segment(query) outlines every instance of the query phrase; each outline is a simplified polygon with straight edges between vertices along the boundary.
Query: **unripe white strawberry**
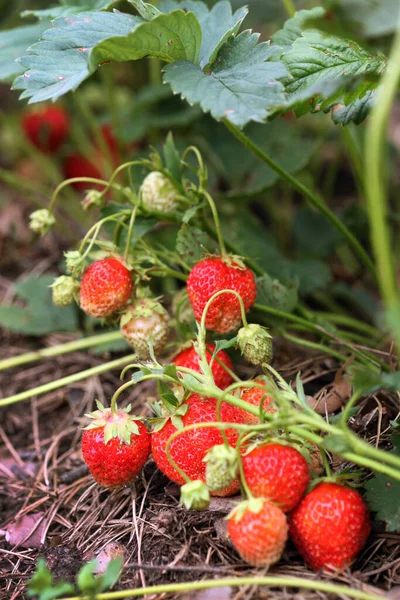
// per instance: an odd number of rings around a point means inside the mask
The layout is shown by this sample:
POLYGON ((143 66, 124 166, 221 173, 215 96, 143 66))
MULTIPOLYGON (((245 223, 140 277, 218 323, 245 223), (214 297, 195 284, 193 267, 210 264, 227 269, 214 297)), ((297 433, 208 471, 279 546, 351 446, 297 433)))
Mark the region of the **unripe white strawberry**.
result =
POLYGON ((154 300, 148 298, 144 298, 137 301, 137 304, 129 307, 122 316, 120 323, 120 329, 123 336, 126 340, 134 349, 139 359, 144 360, 150 358, 150 343, 156 355, 161 352, 167 342, 169 327, 169 317, 168 313, 160 303, 154 300))
POLYGON ((206 464, 205 480, 208 488, 212 491, 217 491, 228 488, 233 482, 236 479, 238 470, 238 459, 236 449, 228 445, 223 444, 212 447, 203 460, 206 464))
POLYGON ((143 181, 140 191, 141 200, 144 208, 150 211, 171 212, 177 205, 176 201, 177 191, 175 187, 167 177, 158 171, 152 171, 143 181))
POLYGON ((256 365, 260 365, 266 363, 270 363, 273 356, 272 341, 272 337, 268 332, 266 328, 258 324, 249 324, 249 325, 240 329, 237 336, 237 342, 242 354, 247 360, 256 365))
POLYGON ((53 284, 50 286, 52 289, 52 295, 53 301, 56 306, 67 306, 73 303, 76 298, 77 293, 79 288, 79 284, 76 280, 69 276, 62 275, 54 280, 53 284))

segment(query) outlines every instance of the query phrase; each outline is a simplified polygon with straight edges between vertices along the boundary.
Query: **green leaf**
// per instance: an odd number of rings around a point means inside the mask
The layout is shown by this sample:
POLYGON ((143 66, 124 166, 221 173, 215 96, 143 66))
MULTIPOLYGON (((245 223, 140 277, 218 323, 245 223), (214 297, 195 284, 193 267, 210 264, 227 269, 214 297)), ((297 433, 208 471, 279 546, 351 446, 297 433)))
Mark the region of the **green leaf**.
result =
POLYGON ((180 182, 181 180, 180 161, 180 157, 175 145, 173 136, 172 132, 169 132, 164 145, 163 150, 164 158, 166 167, 174 178, 176 180, 180 182))
POLYGON ((111 560, 108 564, 105 571, 101 577, 101 582, 100 591, 104 591, 113 587, 118 581, 122 571, 123 561, 121 557, 118 557, 111 560))
MULTIPOLYGON (((392 479, 383 474, 378 474, 365 484, 367 502, 371 510, 376 513, 376 518, 386 522, 386 531, 400 531, 400 482, 392 479)), ((400 437, 395 432, 392 436, 392 441, 395 447, 392 453, 400 457, 400 444, 399 446, 400 437)))
POLYGON ((35 16, 42 20, 44 18, 53 19, 63 16, 76 14, 84 12, 105 10, 109 8, 111 5, 116 3, 116 0, 60 0, 60 6, 56 6, 48 9, 38 10, 30 10, 24 11, 21 15, 22 17, 29 16, 35 16))
POLYGON ((159 395, 160 399, 167 407, 171 408, 175 408, 179 406, 179 401, 173 392, 169 385, 162 381, 158 382, 159 395))
POLYGON ((223 46, 214 64, 208 72, 204 73, 201 68, 187 61, 177 61, 164 68, 164 81, 172 86, 173 91, 180 94, 191 104, 200 104, 203 110, 210 113, 217 121, 226 118, 240 127, 251 121, 263 122, 271 111, 285 103, 283 85, 277 80, 285 75, 286 71, 281 62, 267 62, 276 50, 266 43, 258 43, 259 35, 246 30, 232 41, 223 46))
POLYGON ((26 51, 28 47, 37 42, 45 30, 50 26, 49 22, 44 21, 36 24, 16 28, 0 32, 0 81, 12 81, 13 78, 25 70, 16 60, 20 58, 26 51))
POLYGON ((368 90, 363 97, 352 101, 346 105, 346 95, 343 99, 343 103, 339 101, 333 105, 332 116, 332 121, 336 124, 346 125, 353 121, 357 126, 364 120, 370 111, 375 100, 376 94, 376 90, 368 90))
POLYGON ((248 12, 247 7, 239 8, 233 15, 231 5, 228 0, 220 0, 210 10, 203 1, 191 0, 184 0, 180 2, 176 0, 169 0, 165 1, 161 1, 158 8, 164 12, 169 12, 174 9, 179 8, 194 12, 200 24, 202 31, 202 43, 200 53, 200 65, 202 69, 207 69, 207 66, 214 62, 220 49, 223 45, 232 35, 236 35, 239 30, 242 23, 248 12))
POLYGON ((382 389, 397 393, 400 389, 400 372, 396 371, 388 373, 380 373, 358 366, 348 369, 352 377, 352 383, 355 389, 361 390, 366 394, 370 394, 382 389))
POLYGON ((228 340, 217 340, 215 344, 215 348, 213 353, 212 356, 213 360, 216 356, 217 358, 218 353, 220 350, 224 350, 232 347, 236 345, 237 341, 237 337, 236 336, 228 340))
POLYGON ((296 39, 300 37, 307 23, 307 21, 317 19, 323 17, 326 11, 321 7, 315 7, 310 10, 301 10, 296 12, 295 16, 286 21, 282 29, 273 34, 271 39, 276 45, 281 46, 283 52, 289 51, 296 39))
MULTIPOLYGON (((99 591, 100 591, 100 587, 99 582, 94 575, 94 570, 96 566, 96 560, 93 560, 83 565, 79 571, 77 578, 77 584, 80 591, 88 595, 91 595, 99 591)), ((105 436, 105 444, 107 442, 105 436)))
POLYGON ((281 280, 283 278, 289 281, 297 281, 299 286, 298 291, 301 296, 306 296, 315 291, 325 289, 332 280, 332 275, 328 265, 324 262, 312 259, 302 259, 295 261, 287 260, 276 268, 271 268, 269 273, 273 274, 281 280), (280 268, 280 273, 276 271, 280 268))
POLYGON ((281 283, 277 279, 273 279, 268 275, 266 274, 256 280, 257 286, 257 302, 277 309, 286 312, 292 312, 296 305, 298 300, 297 291, 297 286, 287 287, 281 283))
POLYGON ((77 88, 97 67, 91 61, 91 53, 94 47, 103 40, 117 36, 126 36, 142 22, 139 18, 121 13, 94 12, 96 13, 82 13, 73 17, 60 17, 54 21, 53 28, 45 31, 40 42, 30 47, 28 52, 20 60, 22 66, 26 68, 26 73, 15 80, 14 89, 24 90, 20 98, 31 98, 30 102, 38 102, 50 99, 54 100, 66 93, 77 88))
POLYGON ((128 61, 148 57, 155 57, 169 62, 182 59, 197 62, 201 43, 201 31, 199 23, 193 13, 186 14, 182 11, 175 11, 167 15, 161 14, 151 21, 143 22, 140 18, 121 13, 107 13, 103 12, 83 13, 72 17, 64 17, 55 20, 54 27, 43 34, 42 41, 30 48, 28 53, 19 60, 28 71, 14 81, 14 88, 24 90, 20 98, 29 97, 31 102, 55 99, 77 87, 105 61, 128 61))
POLYGON ((327 35, 315 30, 304 31, 302 36, 295 41, 291 50, 285 54, 282 59, 290 74, 286 81, 286 89, 289 94, 293 94, 306 90, 318 82, 319 86, 323 81, 328 83, 343 76, 366 74, 374 74, 378 75, 386 68, 386 58, 382 53, 369 52, 353 41, 339 38, 335 36, 327 35))
POLYGON ((400 5, 398 0, 339 0, 337 10, 338 14, 348 21, 353 22, 357 31, 364 37, 371 38, 378 37, 394 33, 399 25, 400 13, 400 5))
POLYGON ((156 7, 149 3, 145 3, 141 0, 127 0, 132 4, 133 4, 139 13, 142 18, 146 20, 150 20, 160 14, 160 11, 156 7))
POLYGON ((54 280, 55 275, 44 275, 37 277, 32 276, 15 285, 15 290, 16 296, 25 301, 27 307, 15 306, 0 306, 0 322, 3 327, 12 331, 29 335, 43 335, 57 331, 76 331, 78 328, 78 320, 77 311, 74 306, 62 307, 58 307, 53 304, 51 291, 49 287, 54 280))
POLYGON ((327 258, 332 255, 338 245, 341 243, 342 239, 337 231, 325 217, 318 213, 309 209, 304 209, 296 212, 293 223, 293 231, 294 239, 298 249, 302 255, 307 256, 321 258, 327 258))
POLYGON ((178 233, 176 245, 176 251, 184 257, 185 262, 190 265, 194 264, 203 258, 205 253, 207 252, 207 247, 208 237, 205 232, 197 228, 191 227, 188 224, 184 223, 178 233))
POLYGON ((104 61, 125 61, 136 60, 144 57, 161 59, 169 63, 178 60, 187 60, 197 64, 199 56, 202 35, 200 26, 197 19, 193 13, 186 13, 181 10, 177 10, 167 14, 161 14, 150 21, 141 24, 130 34, 112 39, 106 39, 95 47, 91 59, 91 64, 97 66, 104 61))
POLYGON ((63 582, 53 583, 53 578, 51 573, 47 567, 44 559, 40 558, 37 564, 35 573, 28 583, 28 596, 31 597, 35 596, 40 600, 53 600, 62 596, 74 593, 74 586, 71 584, 63 582))

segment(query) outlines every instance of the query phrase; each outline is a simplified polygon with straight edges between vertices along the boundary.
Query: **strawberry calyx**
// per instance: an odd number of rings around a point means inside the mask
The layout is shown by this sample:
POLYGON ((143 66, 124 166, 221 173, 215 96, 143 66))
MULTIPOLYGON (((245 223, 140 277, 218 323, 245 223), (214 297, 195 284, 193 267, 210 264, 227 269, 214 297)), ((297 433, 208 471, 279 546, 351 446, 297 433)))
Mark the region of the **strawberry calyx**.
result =
POLYGON ((225 519, 229 520, 232 519, 236 522, 239 522, 243 517, 245 513, 250 512, 257 514, 261 511, 264 505, 267 500, 263 498, 251 498, 241 502, 235 506, 225 519))
POLYGON ((181 430, 184 426, 182 418, 187 412, 189 408, 188 404, 183 403, 177 406, 174 406, 163 398, 163 402, 159 401, 153 402, 151 405, 152 410, 156 415, 156 417, 150 419, 149 422, 154 424, 153 431, 158 433, 170 420, 177 430, 181 430))
POLYGON ((184 505, 187 509, 204 510, 209 507, 210 499, 210 493, 205 483, 200 480, 195 480, 188 482, 181 487, 180 504, 184 505))
POLYGON ((114 411, 110 408, 106 408, 96 399, 97 410, 90 413, 85 414, 92 422, 83 429, 88 430, 99 428, 104 428, 104 443, 107 444, 112 438, 118 438, 129 446, 132 434, 138 435, 139 431, 137 423, 141 418, 130 415, 131 408, 131 404, 122 409, 115 405, 114 411))

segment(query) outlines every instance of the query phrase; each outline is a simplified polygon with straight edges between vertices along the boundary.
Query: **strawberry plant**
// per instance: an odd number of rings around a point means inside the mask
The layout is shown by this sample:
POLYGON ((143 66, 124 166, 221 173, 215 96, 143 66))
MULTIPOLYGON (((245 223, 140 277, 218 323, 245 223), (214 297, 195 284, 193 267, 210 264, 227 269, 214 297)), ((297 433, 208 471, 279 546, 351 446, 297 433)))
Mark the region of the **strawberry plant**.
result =
MULTIPOLYGON (((36 337, 64 330, 82 336, 67 342, 0 360, 0 372, 85 349, 104 353, 94 366, 81 367, 24 389, 13 386, 0 401, 3 408, 31 398, 35 457, 41 456, 37 397, 101 374, 112 377, 103 389, 95 382, 97 410, 84 414, 68 399, 73 422, 82 417, 81 451, 90 484, 58 524, 64 526, 88 497, 117 500, 90 522, 92 510, 80 519, 79 550, 98 536, 87 523, 131 544, 135 533, 140 585, 125 586, 129 563, 95 577, 90 562, 77 577, 78 591, 95 598, 121 576, 122 591, 100 594, 105 599, 224 586, 258 585, 306 589, 369 600, 377 597, 370 590, 336 584, 367 549, 375 513, 390 531, 398 531, 400 464, 397 433, 400 341, 397 263, 396 137, 392 135, 390 151, 385 137, 400 81, 399 7, 389 0, 380 3, 332 1, 314 2, 251 3, 250 9, 229 1, 173 0, 112 2, 100 0, 60 0, 59 5, 23 11, 29 23, 0 31, 0 77, 32 105, 8 119, 9 139, 18 131, 19 139, 10 168, 0 169, 1 182, 31 193, 35 175, 41 192, 28 221, 36 246, 56 255, 58 274, 19 281, 0 309, 0 322, 9 331, 36 337), (253 576, 146 586, 144 571, 166 565, 142 565, 141 553, 149 550, 142 534, 154 515, 141 513, 152 499, 153 479, 165 498, 180 496, 173 509, 184 520, 185 510, 206 514, 216 501, 236 503, 226 517, 222 555, 262 568, 287 560, 286 544, 289 537, 296 548, 297 569, 320 571, 322 577, 253 576), (125 390, 133 402, 120 408, 116 401, 125 390), (122 368, 120 387, 109 373, 122 368), (117 512, 129 497, 129 515, 117 512), (262 36, 255 28, 266 17, 262 36), (254 19, 254 29, 246 28, 246 18, 254 19)), ((44 599, 74 593, 75 585, 58 581, 40 561, 28 593, 44 599)), ((48 449, 34 489, 43 474, 47 499, 59 499, 59 490, 50 490, 49 462, 67 428, 48 449)), ((180 527, 164 535, 169 540, 179 537, 180 527)), ((162 519, 150 525, 156 533, 164 527, 162 519)), ((93 401, 88 387, 84 412, 93 401)), ((11 22, 21 18, 10 7, 11 22)), ((7 448, 16 451, 4 432, 7 448)))

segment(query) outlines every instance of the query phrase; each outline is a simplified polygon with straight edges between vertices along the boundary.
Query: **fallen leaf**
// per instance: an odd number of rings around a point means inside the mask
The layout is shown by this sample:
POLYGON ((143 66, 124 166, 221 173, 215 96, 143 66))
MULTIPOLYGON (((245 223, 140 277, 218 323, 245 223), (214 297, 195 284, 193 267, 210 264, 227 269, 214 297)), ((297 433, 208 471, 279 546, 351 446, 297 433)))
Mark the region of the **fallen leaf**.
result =
POLYGON ((44 512, 27 514, 8 524, 5 528, 5 534, 6 540, 12 547, 33 548, 37 548, 41 547, 44 541, 42 537, 46 527, 47 522, 44 518, 44 512))

